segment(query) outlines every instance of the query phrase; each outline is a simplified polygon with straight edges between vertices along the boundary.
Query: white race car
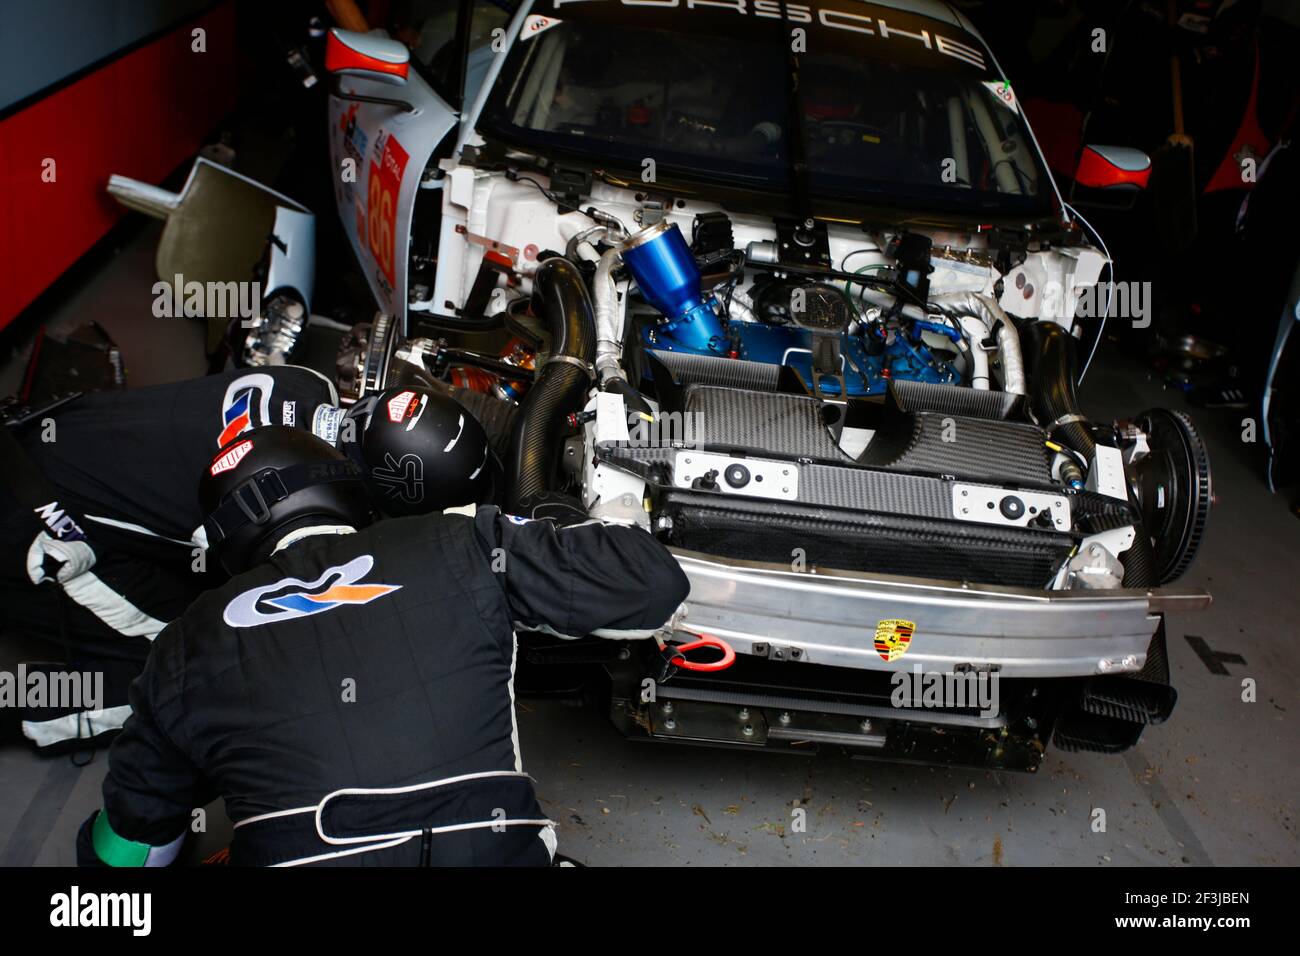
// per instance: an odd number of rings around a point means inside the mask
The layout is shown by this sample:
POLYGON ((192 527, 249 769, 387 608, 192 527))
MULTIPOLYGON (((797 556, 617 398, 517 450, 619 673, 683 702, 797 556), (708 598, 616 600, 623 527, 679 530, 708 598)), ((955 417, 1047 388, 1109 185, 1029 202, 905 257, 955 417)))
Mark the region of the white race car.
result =
MULTIPOLYGON (((670 547, 693 583, 690 597, 661 643, 536 640, 524 660, 598 691, 620 729, 656 740, 810 751, 827 744, 869 756, 1034 770, 1047 745, 1110 752, 1126 749, 1174 707, 1164 652, 1163 613, 1206 607, 1204 592, 1169 587, 1195 555, 1209 513, 1210 477, 1204 446, 1186 416, 1156 408, 1119 423, 1089 422, 1074 395, 1108 308, 1105 246, 1059 194, 1007 77, 971 23, 945 3, 745 0, 524 0, 517 8, 475 3, 405 39, 335 30, 328 37, 331 148, 338 210, 380 312, 345 352, 344 383, 356 397, 405 376, 454 382, 504 412, 508 509, 640 524, 670 547), (705 663, 673 646, 703 639, 726 653, 705 663)), ((1134 150, 1090 147, 1079 180, 1113 199, 1141 186, 1150 163, 1134 150)))

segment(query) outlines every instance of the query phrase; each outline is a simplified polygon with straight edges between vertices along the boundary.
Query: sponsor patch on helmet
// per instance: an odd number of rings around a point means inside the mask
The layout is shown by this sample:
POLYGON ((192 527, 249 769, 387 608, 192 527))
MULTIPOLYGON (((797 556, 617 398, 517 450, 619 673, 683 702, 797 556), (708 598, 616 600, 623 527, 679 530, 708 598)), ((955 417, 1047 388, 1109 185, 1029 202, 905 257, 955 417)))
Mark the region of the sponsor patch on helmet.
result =
POLYGON ((364 605, 401 589, 400 585, 360 582, 371 570, 375 561, 371 555, 361 555, 343 565, 329 568, 317 580, 309 582, 294 578, 288 578, 243 592, 231 600, 225 608, 223 619, 228 626, 239 628, 286 621, 318 614, 347 605, 364 605))
POLYGON ((405 429, 408 432, 412 430, 418 422, 423 414, 428 404, 428 397, 425 395, 420 395, 416 403, 410 409, 408 413, 409 419, 405 429))
POLYGON ((253 441, 245 440, 217 457, 210 466, 210 474, 214 477, 235 467, 253 447, 253 441))
POLYGON ((401 424, 417 394, 413 391, 407 390, 399 393, 387 401, 387 413, 391 423, 401 424))

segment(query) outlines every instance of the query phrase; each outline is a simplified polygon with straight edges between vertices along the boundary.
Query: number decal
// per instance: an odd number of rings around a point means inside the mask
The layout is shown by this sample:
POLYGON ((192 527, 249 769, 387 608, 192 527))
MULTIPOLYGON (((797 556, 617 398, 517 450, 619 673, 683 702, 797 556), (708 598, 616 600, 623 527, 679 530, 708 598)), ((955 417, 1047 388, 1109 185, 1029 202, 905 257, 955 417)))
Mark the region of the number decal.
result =
POLYGON ((380 162, 376 163, 373 158, 370 163, 367 197, 368 248, 391 288, 395 284, 396 230, 396 212, 403 173, 409 156, 391 133, 385 139, 380 162))

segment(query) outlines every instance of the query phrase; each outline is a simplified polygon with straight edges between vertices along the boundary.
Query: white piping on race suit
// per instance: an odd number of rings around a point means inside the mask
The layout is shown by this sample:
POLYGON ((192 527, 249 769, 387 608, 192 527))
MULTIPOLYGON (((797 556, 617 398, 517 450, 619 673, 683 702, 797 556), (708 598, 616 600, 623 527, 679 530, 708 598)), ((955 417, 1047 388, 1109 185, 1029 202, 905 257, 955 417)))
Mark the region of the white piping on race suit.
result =
POLYGON ((511 727, 511 741, 514 758, 514 769, 516 773, 522 773, 522 761, 517 718, 515 692, 515 678, 518 644, 517 633, 512 631, 512 652, 510 668, 510 677, 508 681, 508 692, 510 703, 511 727))
POLYGON ((90 514, 84 514, 85 519, 93 522, 174 543, 187 547, 193 547, 195 542, 173 538, 153 531, 145 526, 112 518, 90 514))
POLYGON ((326 834, 322 826, 322 815, 328 803, 333 799, 345 796, 391 795, 413 793, 468 781, 504 777, 532 779, 529 775, 520 771, 485 771, 474 773, 464 774, 424 783, 395 788, 341 788, 326 795, 315 808, 315 824, 318 837, 324 842, 333 845, 344 845, 357 844, 392 838, 417 836, 425 832, 436 834, 499 826, 525 825, 554 826, 555 822, 547 818, 494 819, 393 833, 368 835, 356 837, 333 837, 326 834))
POLYGON ((34 584, 39 585, 51 579, 44 571, 44 559, 49 555, 62 563, 54 579, 73 601, 90 611, 111 629, 125 636, 154 640, 166 624, 147 614, 121 594, 111 588, 90 571, 96 560, 93 549, 85 541, 61 541, 41 531, 33 540, 27 555, 28 576, 34 584))
MULTIPOLYGON (((305 366, 294 366, 310 373, 317 377, 326 384, 329 390, 330 398, 329 404, 336 406, 339 405, 339 399, 337 389, 333 381, 323 374, 316 370, 305 366)), ((346 329, 351 327, 344 327, 346 329)))
POLYGON ((355 837, 332 837, 325 834, 320 818, 329 801, 337 797, 353 795, 385 795, 411 793, 467 781, 499 777, 532 778, 521 771, 485 771, 454 776, 420 784, 393 788, 343 788, 327 794, 317 805, 265 813, 246 818, 234 824, 234 828, 269 819, 314 812, 317 835, 324 843, 332 845, 362 844, 348 849, 282 862, 273 866, 280 867, 296 866, 328 859, 398 846, 424 833, 439 834, 503 826, 538 826, 541 839, 553 860, 557 843, 554 833, 555 822, 547 818, 494 819, 388 834, 378 834, 355 837), (550 839, 543 835, 549 831, 550 839))
POLYGON ((273 555, 304 538, 319 535, 342 535, 356 533, 356 529, 347 525, 324 525, 320 526, 310 526, 294 530, 281 538, 271 553, 273 555))
POLYGON ((23 735, 40 748, 74 739, 86 739, 108 731, 121 728, 132 712, 130 705, 121 705, 116 707, 71 713, 45 721, 21 721, 23 735))
POLYGON ((271 868, 291 867, 310 864, 315 862, 380 850, 405 844, 415 837, 407 836, 370 846, 356 847, 273 864, 271 868))

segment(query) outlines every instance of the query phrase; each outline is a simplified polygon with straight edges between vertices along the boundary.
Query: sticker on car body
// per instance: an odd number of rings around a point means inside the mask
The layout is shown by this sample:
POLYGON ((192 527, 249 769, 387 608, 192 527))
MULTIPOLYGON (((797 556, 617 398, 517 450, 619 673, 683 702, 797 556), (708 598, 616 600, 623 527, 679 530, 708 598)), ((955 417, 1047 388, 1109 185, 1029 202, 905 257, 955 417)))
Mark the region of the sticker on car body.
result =
POLYGON ((983 86, 990 91, 998 102, 1015 113, 1019 113, 1018 103, 1014 93, 1008 81, 1004 79, 995 81, 984 81, 983 86))
POLYGON ((391 289, 395 284, 396 230, 396 216, 403 175, 409 156, 393 134, 380 136, 376 143, 377 157, 373 155, 370 160, 367 193, 367 241, 369 250, 391 289))
POLYGON ((887 662, 891 662, 903 656, 908 649, 916 627, 915 622, 899 619, 888 619, 879 621, 875 632, 874 645, 881 658, 887 662))
POLYGON ((533 14, 526 18, 520 32, 520 40, 527 40, 555 26, 559 25, 562 21, 556 18, 533 14))

